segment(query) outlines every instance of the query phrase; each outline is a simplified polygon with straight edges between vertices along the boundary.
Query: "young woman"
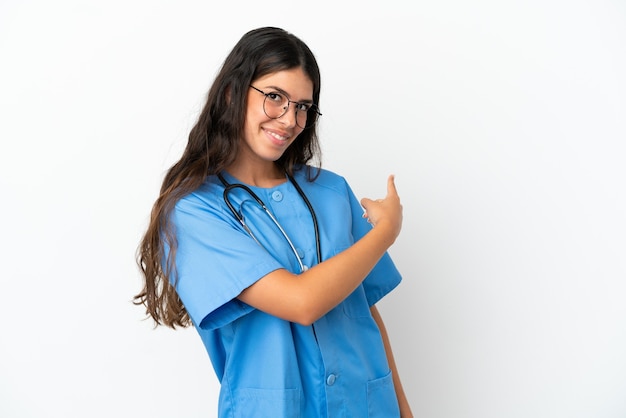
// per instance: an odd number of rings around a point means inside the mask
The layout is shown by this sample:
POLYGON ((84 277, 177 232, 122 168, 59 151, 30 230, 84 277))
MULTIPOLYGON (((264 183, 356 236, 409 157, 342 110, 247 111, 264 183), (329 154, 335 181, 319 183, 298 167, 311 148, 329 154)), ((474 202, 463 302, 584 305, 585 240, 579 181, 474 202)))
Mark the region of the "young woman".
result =
POLYGON ((401 230, 402 209, 392 176, 388 177, 386 198, 357 200, 343 177, 319 167, 319 147, 316 127, 319 116, 320 74, 314 55, 300 39, 282 29, 267 27, 247 32, 228 55, 209 92, 205 107, 191 132, 183 157, 168 170, 137 257, 146 282, 134 303, 143 305, 157 324, 173 327, 195 326, 207 350, 220 383, 219 417, 412 417, 397 371, 385 329, 375 303, 399 284, 401 278, 387 252, 401 230))

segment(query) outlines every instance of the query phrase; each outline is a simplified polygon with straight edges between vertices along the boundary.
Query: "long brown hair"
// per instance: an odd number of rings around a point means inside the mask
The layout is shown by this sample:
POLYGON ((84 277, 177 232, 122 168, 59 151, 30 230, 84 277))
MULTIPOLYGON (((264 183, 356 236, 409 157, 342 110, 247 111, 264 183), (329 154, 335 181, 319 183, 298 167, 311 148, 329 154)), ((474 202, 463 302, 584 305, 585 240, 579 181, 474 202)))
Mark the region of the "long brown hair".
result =
MULTIPOLYGON (((133 298, 133 304, 145 306, 147 315, 155 321, 155 325, 164 325, 172 328, 191 326, 191 320, 176 292, 175 257, 177 248, 174 228, 169 221, 169 216, 177 201, 200 186, 208 175, 217 174, 234 161, 243 132, 249 86, 254 80, 270 73, 301 67, 313 83, 313 101, 319 104, 320 84, 320 73, 315 57, 305 43, 295 36, 280 28, 266 27, 250 31, 241 38, 225 60, 208 93, 206 102, 196 123, 190 131, 187 144, 182 156, 166 173, 157 199, 153 206, 148 227, 137 250, 136 259, 144 279, 143 289, 133 298)), ((317 128, 317 113, 311 111, 307 118, 315 120, 314 126, 304 130, 275 164, 291 175, 297 166, 304 165, 316 157, 317 165, 321 164, 317 128)))

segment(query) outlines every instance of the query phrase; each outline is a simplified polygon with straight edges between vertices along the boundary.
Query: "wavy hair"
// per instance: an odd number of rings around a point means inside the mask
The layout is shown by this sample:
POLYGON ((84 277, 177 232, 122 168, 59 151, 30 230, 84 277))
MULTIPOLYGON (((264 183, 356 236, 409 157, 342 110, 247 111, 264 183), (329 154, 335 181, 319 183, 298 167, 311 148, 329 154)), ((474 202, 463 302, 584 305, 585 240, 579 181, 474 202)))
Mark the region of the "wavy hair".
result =
MULTIPOLYGON (((145 306, 147 316, 152 317, 156 326, 163 325, 173 328, 191 326, 191 320, 175 289, 176 280, 175 272, 176 241, 174 227, 168 219, 177 201, 197 188, 204 182, 207 176, 218 173, 234 161, 243 134, 249 85, 256 79, 275 72, 301 67, 313 83, 313 103, 319 103, 320 87, 320 72, 314 55, 304 42, 292 34, 280 28, 266 27, 249 31, 240 39, 226 58, 209 91, 202 112, 190 132, 186 147, 180 159, 170 167, 166 173, 158 196, 152 208, 148 227, 137 250, 136 260, 143 277, 143 289, 133 297, 133 304, 145 306)), ((307 116, 314 119, 314 125, 304 130, 276 162, 279 167, 291 175, 297 167, 309 165, 313 160, 318 166, 322 163, 317 131, 317 114, 312 112, 307 116)), ((315 177, 309 171, 309 179, 315 177)))

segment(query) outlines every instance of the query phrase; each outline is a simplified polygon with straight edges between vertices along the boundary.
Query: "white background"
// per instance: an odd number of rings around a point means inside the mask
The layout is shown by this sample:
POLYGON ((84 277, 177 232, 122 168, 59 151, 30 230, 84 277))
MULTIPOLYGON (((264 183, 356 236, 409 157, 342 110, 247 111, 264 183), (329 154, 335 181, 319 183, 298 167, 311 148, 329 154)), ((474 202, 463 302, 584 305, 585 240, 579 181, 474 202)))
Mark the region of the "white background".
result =
POLYGON ((208 88, 224 57, 244 32, 263 25, 281 26, 302 38, 316 54, 322 71, 322 140, 325 167, 346 175, 359 197, 383 197, 387 175, 395 172, 406 218, 402 234, 390 251, 405 279, 380 305, 416 418, 626 418, 626 5, 623 1, 579 0, 320 2, 101 1, 0 1, 0 410, 0 417, 214 417, 218 386, 204 348, 193 330, 156 329, 130 301, 141 285, 133 257, 165 170, 179 157, 208 88))

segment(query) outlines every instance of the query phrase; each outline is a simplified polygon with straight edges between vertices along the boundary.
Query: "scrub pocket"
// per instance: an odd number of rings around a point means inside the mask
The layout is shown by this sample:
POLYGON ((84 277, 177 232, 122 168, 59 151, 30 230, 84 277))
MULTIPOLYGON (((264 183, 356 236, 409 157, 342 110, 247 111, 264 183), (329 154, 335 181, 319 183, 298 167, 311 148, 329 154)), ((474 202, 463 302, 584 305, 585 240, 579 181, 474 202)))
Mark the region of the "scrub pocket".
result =
POLYGON ((243 388, 237 390, 235 395, 233 411, 234 418, 298 418, 301 416, 300 411, 300 391, 297 389, 261 389, 243 388))
POLYGON ((392 372, 381 378, 370 381, 367 384, 367 392, 368 414, 368 418, 391 418, 400 417, 399 408, 394 388, 392 377, 392 372))

